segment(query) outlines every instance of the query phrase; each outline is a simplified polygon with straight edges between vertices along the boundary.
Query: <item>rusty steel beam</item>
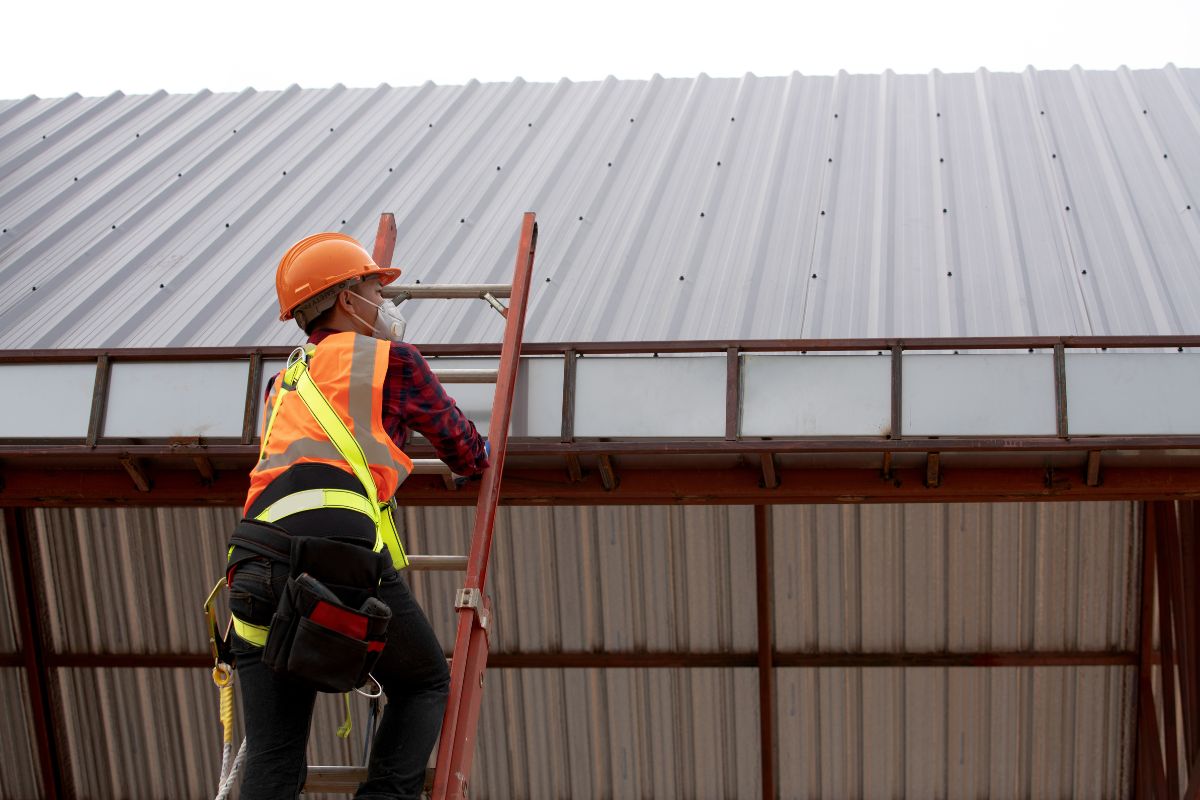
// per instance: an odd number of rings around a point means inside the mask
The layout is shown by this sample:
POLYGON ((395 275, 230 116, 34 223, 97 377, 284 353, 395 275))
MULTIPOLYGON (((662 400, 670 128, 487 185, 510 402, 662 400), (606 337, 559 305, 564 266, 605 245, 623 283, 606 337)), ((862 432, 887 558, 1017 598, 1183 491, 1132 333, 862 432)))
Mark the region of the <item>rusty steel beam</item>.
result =
MULTIPOLYGON (((570 349, 583 354, 721 353, 733 347, 743 352, 891 351, 894 347, 906 351, 1053 349, 1057 344, 1069 349, 1165 349, 1200 347, 1200 336, 1192 335, 1167 336, 1123 336, 896 338, 694 340, 523 343, 522 355, 560 355, 570 349)), ((226 346, 195 348, 109 348, 0 350, 0 363, 73 362, 94 361, 102 355, 125 361, 184 360, 190 361, 247 358, 257 350, 268 358, 285 358, 295 348, 281 346, 261 348, 226 346)), ((419 347, 426 355, 499 355, 499 343, 444 344, 424 343, 419 347)))
MULTIPOLYGON (((890 480, 882 480, 878 469, 777 469, 778 488, 765 488, 760 464, 726 469, 623 469, 613 488, 606 489, 599 471, 583 474, 576 481, 559 469, 507 467, 500 502, 505 505, 751 505, 763 503, 873 503, 1184 499, 1200 499, 1200 468, 1107 468, 1102 486, 1088 487, 1082 475, 1059 474, 1049 486, 1042 468, 942 468, 937 488, 925 487, 925 468, 893 468, 890 480)), ((248 486, 247 473, 221 468, 207 487, 189 459, 181 470, 157 469, 151 491, 139 492, 122 469, 94 470, 12 467, 0 471, 0 504, 14 507, 169 506, 227 506, 243 504, 248 486)), ((457 491, 447 491, 439 476, 415 475, 403 484, 396 499, 404 506, 465 506, 474 504, 479 483, 472 481, 457 491)))
POLYGON ((1153 663, 1151 659, 1153 643, 1154 594, 1156 570, 1157 526, 1155 503, 1145 502, 1142 508, 1142 547, 1141 602, 1139 620, 1139 660, 1136 701, 1135 754, 1135 798, 1166 798, 1166 778, 1157 719, 1157 712, 1152 686, 1153 663))
MULTIPOLYGON (((1137 450, 1158 451, 1172 449, 1200 450, 1200 436, 1193 435, 1135 436, 1053 437, 958 437, 890 439, 877 437, 741 439, 731 441, 720 438, 555 441, 542 439, 514 439, 509 445, 509 454, 514 456, 619 455, 744 455, 766 453, 789 454, 973 452, 1005 453, 1022 452, 1088 452, 1094 450, 1137 450)), ((0 458, 23 458, 52 457, 76 461, 81 465, 91 461, 127 456, 142 457, 167 457, 178 454, 179 446, 167 440, 153 443, 102 439, 92 447, 79 440, 51 444, 43 441, 15 442, 11 440, 0 443, 0 458)), ((242 458, 249 465, 259 452, 256 444, 241 444, 236 438, 206 440, 193 446, 213 457, 242 458)), ((427 444, 411 447, 413 457, 424 457, 435 452, 427 444)))
POLYGON ((250 357, 243 417, 243 428, 240 440, 241 444, 246 445, 250 444, 255 438, 255 424, 256 412, 259 406, 264 400, 259 394, 262 381, 263 363, 261 350, 256 350, 251 353, 250 357))
POLYGON ((776 798, 775 757, 776 748, 775 721, 775 688, 773 654, 774 650, 772 630, 771 551, 770 506, 759 505, 754 507, 756 578, 757 660, 759 687, 761 769, 762 777, 762 798, 776 798))
POLYGON ((49 648, 46 634, 41 625, 40 604, 32 557, 30 534, 25 510, 4 508, 4 521, 22 651, 17 656, 24 668, 28 689, 43 790, 49 800, 70 796, 64 777, 64 772, 54 731, 54 701, 52 697, 52 682, 46 656, 49 648))
POLYGON ((741 393, 740 366, 740 355, 737 347, 728 347, 726 353, 726 384, 725 439, 730 442, 737 439, 739 434, 740 414, 742 398, 741 393))
MULTIPOLYGON (((1138 665, 1140 655, 1135 651, 930 653, 843 653, 773 652, 770 663, 776 668, 851 668, 952 667, 990 668, 995 667, 1079 667, 1084 666, 1125 667, 1138 665)), ((734 653, 661 652, 530 652, 488 653, 487 669, 614 669, 637 668, 738 668, 759 669, 760 655, 757 651, 734 653)), ((45 656, 49 668, 151 668, 155 669, 212 667, 212 655, 207 653, 108 654, 52 653, 45 656)))

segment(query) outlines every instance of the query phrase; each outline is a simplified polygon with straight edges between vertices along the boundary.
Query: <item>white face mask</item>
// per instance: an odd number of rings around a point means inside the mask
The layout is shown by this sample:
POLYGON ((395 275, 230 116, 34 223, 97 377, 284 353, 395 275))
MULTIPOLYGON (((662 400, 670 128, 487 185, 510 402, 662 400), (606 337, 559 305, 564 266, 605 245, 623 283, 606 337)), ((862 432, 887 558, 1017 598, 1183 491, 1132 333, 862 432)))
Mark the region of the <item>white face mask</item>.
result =
MULTIPOLYGON (((372 329, 372 336, 386 341, 403 342, 406 326, 406 321, 394 304, 385 299, 377 306, 372 306, 378 309, 372 329)), ((370 301, 354 292, 349 293, 370 305, 370 301)), ((366 320, 354 313, 350 312, 358 321, 367 326, 366 320)))

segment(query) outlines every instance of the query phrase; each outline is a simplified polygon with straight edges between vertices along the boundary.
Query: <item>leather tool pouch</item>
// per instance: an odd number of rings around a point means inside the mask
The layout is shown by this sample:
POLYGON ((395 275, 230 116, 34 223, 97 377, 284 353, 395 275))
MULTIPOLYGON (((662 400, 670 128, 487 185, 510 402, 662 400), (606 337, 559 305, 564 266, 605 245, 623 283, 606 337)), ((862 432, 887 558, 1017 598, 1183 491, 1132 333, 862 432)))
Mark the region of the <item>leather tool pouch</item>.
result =
POLYGON ((384 646, 391 611, 377 596, 378 585, 388 562, 387 556, 356 545, 315 537, 290 537, 290 575, 272 620, 262 658, 270 668, 323 692, 346 692, 365 683, 384 646))

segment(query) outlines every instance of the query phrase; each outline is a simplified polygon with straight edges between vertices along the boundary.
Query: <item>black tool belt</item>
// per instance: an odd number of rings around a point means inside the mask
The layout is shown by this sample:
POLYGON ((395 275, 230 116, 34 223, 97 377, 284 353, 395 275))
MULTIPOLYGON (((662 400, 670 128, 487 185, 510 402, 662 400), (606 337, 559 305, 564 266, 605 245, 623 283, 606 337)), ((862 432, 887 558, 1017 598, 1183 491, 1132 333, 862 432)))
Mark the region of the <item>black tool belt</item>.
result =
POLYGON ((268 523, 243 518, 231 539, 230 578, 240 562, 257 555, 289 564, 289 577, 270 624, 262 658, 267 667, 322 692, 345 692, 363 685, 384 647, 391 611, 378 597, 378 586, 390 559, 363 546, 320 537, 295 537, 268 523))

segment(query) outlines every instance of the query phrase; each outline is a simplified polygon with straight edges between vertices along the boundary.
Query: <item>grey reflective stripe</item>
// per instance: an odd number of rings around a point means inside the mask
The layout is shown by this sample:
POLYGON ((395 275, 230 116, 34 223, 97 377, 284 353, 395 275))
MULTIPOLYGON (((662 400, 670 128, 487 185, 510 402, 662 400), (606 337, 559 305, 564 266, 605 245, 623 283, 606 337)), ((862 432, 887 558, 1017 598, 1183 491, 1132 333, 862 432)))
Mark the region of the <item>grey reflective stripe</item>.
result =
MULTIPOLYGON (((399 474, 399 479, 402 483, 408 474, 403 464, 394 460, 389 449, 374 437, 372 408, 375 349, 377 340, 355 335, 349 384, 348 411, 359 444, 369 465, 392 466, 399 474)), ((270 454, 255 466, 254 472, 290 466, 303 457, 329 461, 345 461, 330 441, 305 438, 292 441, 282 453, 270 454)), ((298 409, 305 409, 298 396, 284 401, 296 404, 298 409)), ((276 386, 272 385, 272 400, 276 386)))
POLYGON ((379 340, 355 335, 352 359, 348 403, 355 436, 369 464, 391 465, 400 472, 405 472, 394 460, 386 445, 376 439, 373 430, 372 402, 374 391, 373 381, 375 353, 379 340))
POLYGON ((270 454, 266 459, 259 461, 255 469, 257 471, 290 466, 302 458, 312 458, 327 461, 340 461, 344 460, 332 443, 326 440, 306 439, 293 440, 283 453, 270 454))

